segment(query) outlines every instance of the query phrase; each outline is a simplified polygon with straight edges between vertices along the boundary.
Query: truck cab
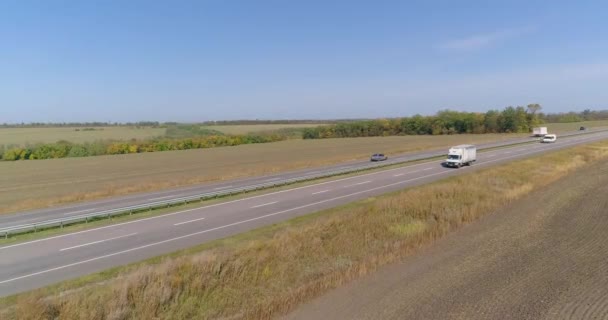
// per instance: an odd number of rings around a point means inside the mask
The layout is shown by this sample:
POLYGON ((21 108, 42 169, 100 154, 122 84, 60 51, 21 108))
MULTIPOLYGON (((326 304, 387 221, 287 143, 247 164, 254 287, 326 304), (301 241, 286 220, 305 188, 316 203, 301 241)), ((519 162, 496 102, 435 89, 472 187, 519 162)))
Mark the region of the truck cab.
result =
POLYGON ((460 146, 455 146, 449 149, 447 159, 444 164, 449 167, 455 167, 459 168, 465 165, 470 165, 476 161, 476 147, 473 145, 458 145, 460 146))

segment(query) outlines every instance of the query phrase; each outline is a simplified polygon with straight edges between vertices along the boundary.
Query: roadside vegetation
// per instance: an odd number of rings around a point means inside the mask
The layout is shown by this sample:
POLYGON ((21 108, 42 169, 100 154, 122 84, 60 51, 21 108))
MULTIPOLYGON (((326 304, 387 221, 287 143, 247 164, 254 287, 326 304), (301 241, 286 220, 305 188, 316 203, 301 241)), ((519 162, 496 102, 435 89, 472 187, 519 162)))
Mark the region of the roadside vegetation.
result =
MULTIPOLYGON (((145 139, 117 140, 99 140, 91 142, 77 143, 66 141, 61 141, 54 143, 43 143, 20 145, 0 145, 0 159, 6 161, 54 159, 72 157, 81 157, 138 153, 211 148, 225 146, 233 146, 245 144, 265 143, 285 140, 289 137, 277 133, 265 134, 226 135, 219 131, 202 128, 198 125, 168 125, 166 129, 164 136, 145 139)), ((82 129, 74 129, 79 131, 82 129)))
POLYGON ((3 316, 9 319, 216 319, 266 319, 282 314, 330 289, 372 272, 380 266, 394 262, 453 230, 548 185, 578 169, 608 159, 608 142, 603 142, 568 149, 456 177, 335 208, 173 254, 164 259, 159 258, 88 277, 89 281, 75 280, 46 289, 3 299, 5 309, 3 316), (62 294, 55 294, 53 289, 61 288, 62 294))

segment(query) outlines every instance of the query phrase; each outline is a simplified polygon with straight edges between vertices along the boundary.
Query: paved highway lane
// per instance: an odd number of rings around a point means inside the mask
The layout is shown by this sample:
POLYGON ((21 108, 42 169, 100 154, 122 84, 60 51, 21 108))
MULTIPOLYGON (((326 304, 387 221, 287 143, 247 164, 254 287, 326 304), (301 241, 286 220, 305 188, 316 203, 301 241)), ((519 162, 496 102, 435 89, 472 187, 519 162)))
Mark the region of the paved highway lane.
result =
POLYGON ((459 169, 449 169, 441 166, 441 161, 434 161, 359 175, 316 184, 249 197, 177 212, 24 243, 0 247, 0 295, 12 294, 98 271, 114 266, 125 264, 242 232, 297 216, 351 202, 355 200, 436 180, 449 176, 463 173, 535 154, 608 138, 608 131, 561 140, 554 144, 529 144, 479 153, 477 164, 459 169))
MULTIPOLYGON (((147 193, 143 193, 86 202, 84 203, 16 213, 0 215, 0 229, 26 224, 68 217, 137 205, 147 204, 152 202, 163 201, 184 197, 256 185, 267 182, 290 179, 334 171, 338 169, 351 168, 368 165, 368 161, 355 161, 337 165, 289 172, 274 175, 255 177, 245 179, 233 180, 219 183, 198 185, 194 186, 147 193)), ((449 146, 442 149, 418 153, 412 153, 390 157, 386 163, 412 161, 445 155, 449 146)), ((517 138, 506 141, 477 145, 479 149, 498 147, 518 143, 537 141, 539 138, 517 138)), ((569 136, 580 136, 593 131, 585 132, 576 131, 560 135, 560 139, 569 136)))

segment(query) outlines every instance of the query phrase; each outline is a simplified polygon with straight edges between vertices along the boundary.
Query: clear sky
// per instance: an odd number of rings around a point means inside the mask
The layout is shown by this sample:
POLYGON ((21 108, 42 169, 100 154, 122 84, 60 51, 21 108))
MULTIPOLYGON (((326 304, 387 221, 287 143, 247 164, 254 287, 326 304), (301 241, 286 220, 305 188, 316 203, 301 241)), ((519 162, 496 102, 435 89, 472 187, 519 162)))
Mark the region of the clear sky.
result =
POLYGON ((324 1, 254 0, 143 1, 50 1, 0 0, 0 122, 121 121, 153 120, 164 121, 196 121, 228 119, 343 118, 408 116, 416 113, 431 114, 441 109, 476 111, 537 102, 544 106, 544 112, 608 108, 608 2, 604 1, 324 1))

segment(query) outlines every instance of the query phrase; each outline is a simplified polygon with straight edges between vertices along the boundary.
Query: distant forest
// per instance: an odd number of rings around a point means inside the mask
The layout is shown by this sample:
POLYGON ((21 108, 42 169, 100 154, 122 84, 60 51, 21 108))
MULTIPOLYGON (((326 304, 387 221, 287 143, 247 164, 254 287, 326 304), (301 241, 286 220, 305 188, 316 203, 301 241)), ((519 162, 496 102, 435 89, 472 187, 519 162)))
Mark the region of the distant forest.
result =
POLYGON ((470 133, 474 134, 493 133, 523 133, 530 132, 532 128, 543 123, 561 123, 608 119, 608 111, 596 111, 586 110, 580 113, 575 112, 551 114, 545 114, 541 112, 542 108, 539 104, 531 104, 526 107, 521 106, 515 107, 510 106, 502 110, 491 110, 485 113, 465 112, 459 112, 447 110, 439 112, 432 116, 415 115, 411 117, 355 121, 311 128, 304 128, 303 133, 303 139, 385 136, 402 135, 437 135, 470 133))
MULTIPOLYGON (((163 128, 183 124, 178 122, 138 121, 140 122, 69 122, 55 123, 51 122, 47 123, 40 122, 22 123, 4 123, 0 124, 0 128, 16 128, 39 127, 104 127, 121 126, 144 127, 154 127, 163 128)), ((320 123, 327 124, 333 124, 348 123, 366 121, 372 121, 376 119, 324 119, 284 120, 250 120, 245 119, 241 120, 206 121, 188 124, 206 126, 221 125, 250 125, 285 124, 316 124, 320 123)), ((575 122, 597 120, 608 120, 608 110, 602 110, 596 111, 589 109, 579 112, 555 113, 542 113, 539 108, 537 111, 538 118, 543 122, 548 123, 558 123, 575 122)), ((393 120, 408 119, 407 118, 388 118, 388 120, 393 120)), ((417 115, 409 118, 420 117, 434 117, 432 116, 421 116, 417 115)), ((455 111, 445 110, 447 111, 440 111, 438 114, 455 111)), ((516 107, 523 108, 528 112, 527 107, 516 107)), ((457 113, 465 113, 463 112, 454 112, 457 113)), ((470 113, 473 114, 481 114, 479 113, 470 113)), ((536 106, 534 104, 528 106, 536 106)))
MULTIPOLYGON (((0 124, 0 128, 17 128, 40 127, 107 127, 120 126, 161 128, 184 124, 186 123, 172 122, 142 121, 138 122, 82 122, 44 123, 40 122, 24 123, 4 123, 0 124)), ((354 121, 359 119, 332 119, 330 120, 236 120, 214 121, 207 121, 195 123, 188 123, 188 124, 204 126, 225 125, 257 125, 280 124, 317 124, 321 123, 326 124, 331 124, 354 121)))

